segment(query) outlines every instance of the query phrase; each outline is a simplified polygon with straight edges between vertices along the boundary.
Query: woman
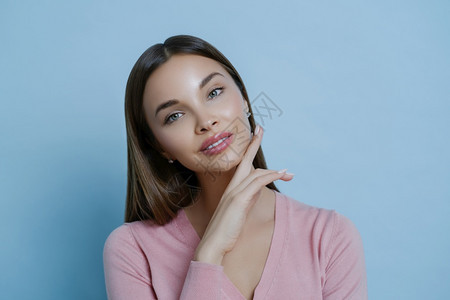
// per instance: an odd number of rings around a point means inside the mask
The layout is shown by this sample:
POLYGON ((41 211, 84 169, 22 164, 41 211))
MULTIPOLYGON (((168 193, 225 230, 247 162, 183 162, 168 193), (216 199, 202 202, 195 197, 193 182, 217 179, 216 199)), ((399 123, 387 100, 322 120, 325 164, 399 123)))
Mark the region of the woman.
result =
POLYGON ((290 181, 294 176, 285 170, 268 170, 260 146, 264 130, 255 124, 245 86, 238 73, 227 59, 215 48, 201 39, 190 36, 175 36, 144 51, 132 70, 127 83, 125 102, 128 150, 128 179, 125 224, 113 231, 106 241, 104 252, 106 286, 109 299, 363 299, 367 298, 364 261, 362 245, 358 232, 349 220, 335 212, 305 205, 279 193, 273 182, 277 180, 290 181))

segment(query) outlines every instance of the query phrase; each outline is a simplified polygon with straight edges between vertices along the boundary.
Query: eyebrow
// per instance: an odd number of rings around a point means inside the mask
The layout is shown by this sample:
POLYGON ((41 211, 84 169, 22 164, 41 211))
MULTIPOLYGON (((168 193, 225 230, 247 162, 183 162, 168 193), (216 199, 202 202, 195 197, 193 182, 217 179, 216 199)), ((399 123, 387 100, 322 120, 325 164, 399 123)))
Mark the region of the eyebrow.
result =
POLYGON ((199 86, 200 89, 202 89, 214 76, 219 75, 223 77, 224 77, 221 73, 217 72, 214 72, 210 74, 202 80, 199 86))
MULTIPOLYGON (((155 116, 162 110, 179 103, 179 101, 175 99, 171 99, 163 103, 158 106, 155 112, 155 116)), ((199 85, 199 89, 201 89, 205 87, 212 79, 214 76, 219 75, 223 77, 224 77, 221 73, 217 72, 214 72, 210 74, 201 81, 199 85)))
POLYGON ((171 106, 175 105, 179 103, 179 101, 175 99, 171 99, 173 100, 168 100, 170 101, 165 102, 158 106, 155 113, 155 118, 156 116, 159 112, 160 111, 171 106))

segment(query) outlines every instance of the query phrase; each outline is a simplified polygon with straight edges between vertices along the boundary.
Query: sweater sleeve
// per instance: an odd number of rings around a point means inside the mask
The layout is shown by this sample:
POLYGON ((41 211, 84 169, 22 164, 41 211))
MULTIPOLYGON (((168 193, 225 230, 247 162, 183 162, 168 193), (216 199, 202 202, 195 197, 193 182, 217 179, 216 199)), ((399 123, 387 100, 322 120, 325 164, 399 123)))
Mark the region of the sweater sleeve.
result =
MULTIPOLYGON (((112 232, 105 243, 103 255, 104 263, 105 280, 107 295, 109 300, 124 300, 128 299, 139 300, 148 300, 159 299, 152 285, 150 266, 146 257, 134 238, 127 225, 123 225, 112 232)), ((214 265, 195 261, 191 261, 184 283, 183 288, 175 299, 186 300, 219 299, 222 292, 223 272, 223 266, 214 265)), ((177 285, 172 282, 174 278, 166 278, 165 283, 171 288, 177 285)))
POLYGON ((223 266, 194 261, 191 262, 180 298, 181 300, 200 299, 221 299, 223 273, 223 266))
POLYGON ((366 274, 364 258, 364 252, 360 235, 356 228, 350 220, 334 211, 334 222, 333 231, 326 252, 327 262, 325 272, 325 280, 322 292, 323 300, 342 299, 349 299, 362 300, 367 299, 367 289, 366 274))

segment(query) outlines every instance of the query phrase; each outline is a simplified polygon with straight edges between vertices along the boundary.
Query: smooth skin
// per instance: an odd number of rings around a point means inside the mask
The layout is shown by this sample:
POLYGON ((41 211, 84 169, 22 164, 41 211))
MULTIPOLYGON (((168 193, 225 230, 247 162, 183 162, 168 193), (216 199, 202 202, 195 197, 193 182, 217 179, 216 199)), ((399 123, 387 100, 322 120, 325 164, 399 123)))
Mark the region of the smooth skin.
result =
POLYGON ((286 170, 277 171, 258 169, 253 169, 252 162, 262 140, 263 133, 261 129, 255 136, 218 204, 217 208, 208 225, 196 252, 195 260, 216 264, 222 264, 227 275, 234 284, 247 299, 252 299, 254 291, 260 280, 270 248, 274 227, 274 219, 275 197, 274 193, 264 186, 278 179, 288 181, 293 178, 293 174, 286 173, 286 170))
POLYGON ((192 206, 185 208, 185 212, 201 240, 196 250, 194 260, 212 264, 223 265, 225 273, 246 299, 252 299, 254 291, 261 278, 270 248, 274 227, 275 193, 265 185, 277 180, 290 181, 294 176, 284 170, 278 171, 253 168, 252 162, 262 142, 263 130, 259 125, 255 130, 255 135, 251 134, 246 113, 248 105, 228 72, 216 61, 199 55, 174 55, 148 78, 144 95, 144 108, 149 126, 163 149, 163 155, 182 164, 196 173, 201 189, 198 199, 192 206), (236 138, 231 146, 220 155, 227 155, 232 163, 222 164, 215 164, 214 168, 206 172, 198 162, 211 160, 198 150, 205 139, 227 129, 237 119, 244 121, 239 123, 241 135, 238 143, 236 138), (212 73, 219 73, 201 88, 199 83, 212 73), (156 114, 157 108, 168 101, 176 99, 175 104, 162 109, 156 114))

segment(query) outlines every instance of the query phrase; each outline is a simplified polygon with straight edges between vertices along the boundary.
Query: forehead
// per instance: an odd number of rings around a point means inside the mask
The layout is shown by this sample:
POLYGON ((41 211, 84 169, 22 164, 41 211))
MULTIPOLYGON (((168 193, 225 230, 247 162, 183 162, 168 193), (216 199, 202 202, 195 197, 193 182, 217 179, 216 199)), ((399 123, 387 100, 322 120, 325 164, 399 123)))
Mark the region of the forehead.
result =
POLYGON ((232 78, 220 63, 212 59, 198 55, 184 54, 180 55, 178 54, 171 57, 170 59, 155 70, 148 79, 146 85, 144 93, 144 102, 147 102, 146 99, 152 102, 156 99, 160 99, 160 101, 176 98, 177 94, 182 94, 190 90, 198 89, 199 83, 207 76, 213 72, 219 72, 227 78, 232 78))

